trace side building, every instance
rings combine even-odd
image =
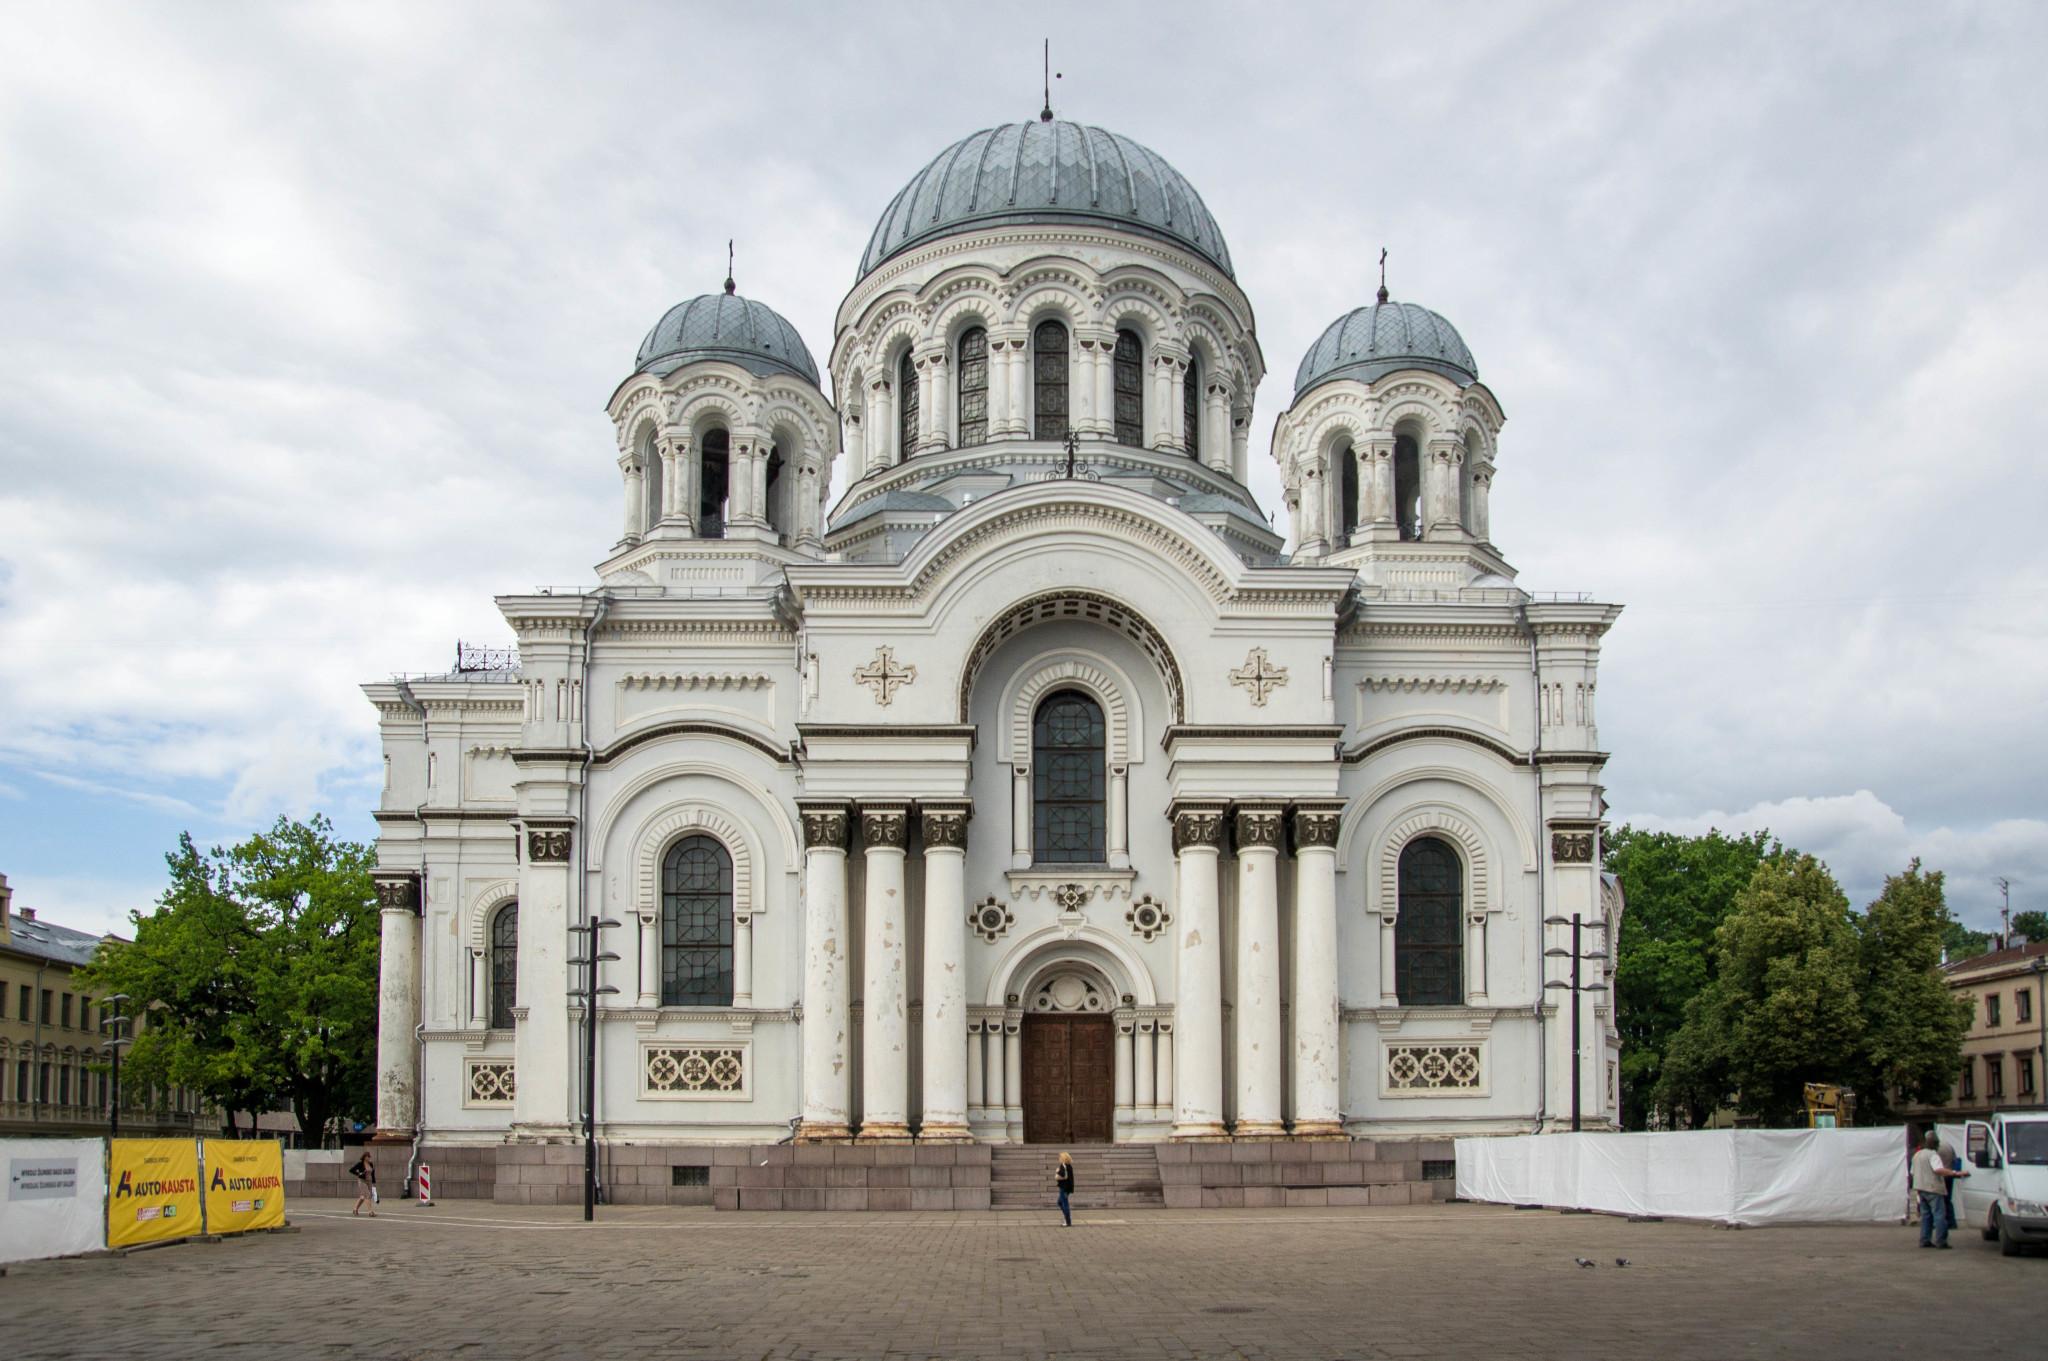
[[[2048,1009],[2042,1005],[2048,990],[2048,941],[2023,943],[1944,964],[1943,974],[1952,993],[1971,1000],[1971,1022],[1963,1044],[1963,1066],[1949,1101],[1941,1105],[1902,1107],[1902,1116],[1918,1125],[1934,1122],[1949,1124],[1988,1117],[1994,1111],[2044,1106],[2043,1074],[2048,1071]]]

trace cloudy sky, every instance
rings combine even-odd
[[[1038,110],[1040,36],[1052,36],[1061,115],[1109,126],[1161,151],[1198,186],[1227,235],[1271,368],[1254,417],[1254,491],[1276,510],[1279,479],[1262,453],[1297,359],[1329,320],[1371,296],[1378,247],[1390,247],[1392,291],[1451,317],[1509,412],[1492,507],[1495,534],[1532,590],[1586,590],[1628,606],[1606,649],[1601,713],[1616,820],[1684,829],[1766,826],[1828,859],[1859,901],[1915,854],[1950,873],[1951,902],[1981,925],[2008,874],[2017,906],[2048,905],[2048,575],[2039,545],[2048,489],[2039,429],[2048,347],[2047,9],[2003,5],[1078,5],[11,5],[0,75],[0,858],[21,903],[85,928],[112,927],[160,891],[163,853],[183,828],[208,843],[314,809],[368,838],[379,762],[361,681],[449,664],[455,640],[504,641],[493,592],[585,583],[617,532],[616,454],[602,405],[667,305],[719,285],[731,236],[742,290],[790,316],[819,355],[872,223],[908,176],[955,138]]]

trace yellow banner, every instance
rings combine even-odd
[[[206,1186],[205,1219],[208,1232],[223,1234],[278,1227],[285,1223],[285,1202],[281,1143],[275,1140],[236,1140],[211,1138],[203,1140],[203,1162]]]
[[[114,1139],[110,1141],[108,1217],[108,1247],[113,1248],[171,1240],[201,1232],[201,1200],[197,1141],[190,1139]]]

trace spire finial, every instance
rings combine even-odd
[[[1379,257],[1380,273],[1380,282],[1377,294],[1378,303],[1384,304],[1389,301],[1389,293],[1386,283],[1386,263],[1388,256],[1388,250],[1383,247]]]
[[[1044,67],[1044,104],[1039,116],[1040,122],[1051,123],[1054,119],[1054,115],[1050,102],[1050,83],[1052,79],[1061,78],[1061,73],[1053,73],[1049,70],[1049,38],[1044,41],[1043,57]]]
[[[733,266],[734,262],[734,246],[733,239],[728,240],[728,267],[727,276],[724,282],[724,290],[727,295],[734,295],[736,291]]]

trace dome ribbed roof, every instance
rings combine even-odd
[[[671,308],[651,330],[639,348],[635,370],[665,375],[687,363],[704,359],[734,362],[758,374],[789,373],[817,386],[820,378],[812,356],[793,326],[767,305],[730,293],[705,294]]]
[[[1345,377],[1367,383],[1399,369],[1424,369],[1466,384],[1477,381],[1476,361],[1455,328],[1439,314],[1413,303],[1383,301],[1354,310],[1331,324],[1302,359],[1295,381],[1296,396],[1319,383]]]
[[[1234,279],[1228,250],[1217,224],[1190,183],[1160,156],[1129,138],[1095,127],[1063,121],[1005,124],[975,133],[943,151],[914,176],[883,213],[861,261],[858,277],[863,278],[886,260],[913,245],[947,235],[1003,223],[1103,223],[1174,241],[1186,246]]]

